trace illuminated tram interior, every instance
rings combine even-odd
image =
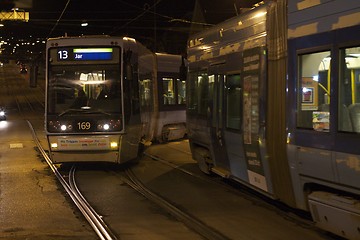
[[[340,68],[338,76],[339,91],[337,97],[330,95],[331,86],[330,82],[331,62],[330,51],[326,51],[308,54],[300,55],[299,59],[300,65],[300,81],[302,91],[299,94],[299,103],[298,110],[297,127],[310,129],[312,128],[317,131],[329,131],[331,123],[331,115],[330,102],[337,100],[337,111],[338,131],[360,133],[360,80],[360,47],[349,48],[341,49],[339,53],[340,63]]]

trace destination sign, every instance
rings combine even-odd
[[[108,60],[112,60],[113,58],[113,49],[111,48],[61,48],[63,49],[58,49],[57,53],[58,61],[95,61]]]

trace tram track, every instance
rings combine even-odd
[[[143,181],[142,177],[137,176],[137,171],[128,165],[125,169],[121,167],[121,171],[115,170],[111,170],[118,179],[135,190],[143,196],[164,210],[170,215],[185,225],[188,229],[202,237],[203,239],[218,240],[232,239],[232,237],[228,237],[226,231],[221,231],[224,229],[213,228],[214,225],[205,220],[206,222],[200,217],[189,214],[191,208],[188,208],[184,205],[172,201],[170,196],[165,197],[158,193],[153,192]],[[117,239],[116,236],[105,223],[102,218],[91,206],[80,192],[75,180],[75,174],[77,173],[75,164],[66,174],[69,180],[65,180],[63,176],[58,170],[56,165],[52,164],[51,161],[46,152],[42,147],[30,122],[28,121],[29,126],[32,132],[33,137],[43,157],[69,196],[99,237],[99,239]],[[194,177],[198,177],[196,175],[176,164],[170,163],[174,169],[186,172]],[[114,227],[110,219],[112,218],[105,212],[105,217],[109,222],[110,226]],[[166,165],[166,160],[159,157],[157,157],[157,161],[162,160]],[[152,155],[145,152],[145,156],[149,157]],[[121,229],[115,227],[117,233]],[[209,179],[207,181],[216,182]],[[295,223],[299,225],[299,221]],[[307,228],[304,224],[303,228]],[[94,206],[101,206],[95,204]],[[91,200],[91,195],[89,199]]]
[[[102,240],[117,240],[116,236],[112,233],[106,224],[96,212],[90,205],[82,195],[77,187],[75,179],[75,171],[76,167],[74,166],[71,170],[69,174],[69,184],[58,170],[55,164],[53,164],[50,158],[42,146],[39,140],[31,123],[27,121],[32,134],[34,140],[41,154],[59,182],[63,187],[66,192],[83,215],[98,236]]]
[[[206,239],[211,240],[229,240],[229,238],[206,224],[200,220],[193,216],[180,209],[170,202],[159,195],[155,193],[148,188],[139,180],[131,169],[127,169],[124,174],[123,181],[131,187],[137,191],[145,197],[155,203],[177,219],[183,223],[189,228],[196,232],[200,235]]]
[[[307,229],[311,229],[315,231],[319,231],[319,229],[315,226],[310,217],[310,216],[302,211],[299,211],[288,206],[280,203],[276,200],[267,198],[257,193],[245,186],[240,186],[239,183],[231,179],[226,179],[220,178],[216,175],[212,178],[207,177],[203,174],[201,175],[188,170],[177,164],[167,160],[159,156],[154,155],[150,153],[145,152],[144,155],[151,159],[169,167],[190,176],[211,184],[216,184],[230,192],[234,193],[240,197],[248,200],[255,204],[255,205],[263,207],[265,209],[270,209],[278,215],[285,219],[294,223]],[[178,148],[171,146],[167,146],[172,149],[186,154],[191,156],[191,153]]]
[[[116,236],[110,229],[100,216],[88,202],[79,189],[76,182],[76,165],[73,165],[65,177],[52,162],[47,153],[41,145],[33,127],[29,121],[27,121],[34,140],[41,154],[63,188],[96,233],[101,240],[117,240]],[[130,169],[121,172],[121,180],[142,195],[163,209],[169,214],[175,217],[178,221],[183,223],[187,227],[201,236],[205,239],[212,240],[228,240],[229,238],[201,221],[195,217],[178,208],[167,200],[148,189],[136,176]]]

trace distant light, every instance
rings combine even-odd
[[[81,23],[81,26],[84,27],[88,26],[88,25],[87,21],[86,23]]]
[[[0,27],[4,27],[4,24],[0,24]]]
[[[4,129],[7,128],[9,123],[6,121],[0,121],[0,129]]]

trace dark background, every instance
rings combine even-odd
[[[61,36],[95,35],[102,34],[116,36],[128,36],[136,39],[153,51],[177,54],[185,54],[187,41],[190,34],[199,31],[237,15],[245,8],[251,7],[260,0],[104,0],[100,1],[76,0],[0,0],[0,8],[4,11],[12,11],[9,9],[16,8],[29,12],[30,18],[28,22],[2,20],[1,23],[5,25],[0,28],[0,38],[9,43],[2,46],[3,50],[2,57],[13,58],[23,58],[27,55],[32,55],[40,53],[44,50],[44,39]],[[87,22],[88,26],[82,28],[81,23]],[[30,42],[30,44],[24,46],[23,42]],[[14,43],[19,45],[14,51]],[[33,45],[32,43],[38,41]]]

